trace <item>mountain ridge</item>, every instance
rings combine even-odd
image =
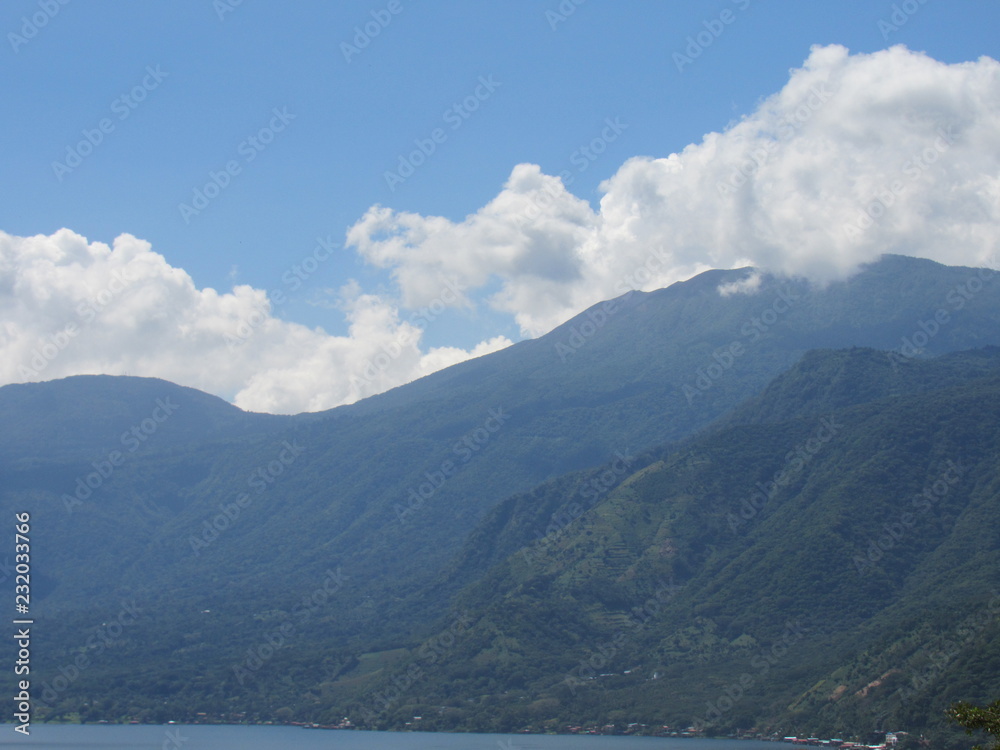
[[[533,601],[534,612],[516,610],[542,632],[554,627],[566,637],[563,659],[583,637],[611,638],[623,615],[609,606],[631,589],[639,603],[691,575],[712,544],[689,525],[699,518],[730,547],[757,543],[790,492],[814,492],[806,474],[840,450],[831,441],[794,472],[768,508],[745,520],[735,541],[726,515],[711,516],[691,498],[734,478],[730,459],[744,466],[744,477],[767,483],[782,469],[781,456],[807,445],[827,413],[860,408],[851,397],[912,400],[950,376],[990,372],[994,351],[946,356],[968,344],[1000,346],[1000,290],[987,283],[929,338],[920,356],[882,355],[861,348],[843,355],[805,354],[823,344],[895,350],[978,272],[889,256],[851,278],[822,288],[763,275],[755,294],[720,294],[718,286],[746,281],[751,270],[715,271],[655,292],[626,295],[610,314],[603,302],[544,336],[453,367],[354,405],[289,418],[248,415],[215,398],[177,390],[178,415],[206,417],[201,421],[167,420],[79,505],[66,508],[64,497],[105,463],[131,427],[150,416],[156,380],[118,416],[93,415],[106,438],[91,454],[79,439],[64,453],[44,435],[28,432],[0,455],[0,507],[31,511],[44,535],[39,539],[40,615],[58,618],[44,636],[43,675],[71,660],[78,633],[116,613],[121,596],[158,615],[138,623],[120,643],[117,663],[103,663],[49,706],[53,716],[77,713],[84,695],[99,682],[129,684],[129,698],[119,694],[88,716],[183,718],[194,703],[221,717],[237,702],[262,721],[277,699],[300,716],[319,716],[325,703],[339,711],[389,678],[422,643],[450,627],[450,611],[506,589],[495,576],[585,549],[581,532],[618,537],[624,531],[601,514],[618,507],[636,524],[601,561],[583,556],[574,586],[543,603],[523,592],[512,601]],[[316,612],[269,670],[256,671],[250,687],[235,678],[232,667],[274,627],[297,614],[296,601],[335,576],[337,607]],[[655,503],[623,504],[627,495],[658,481],[671,488],[684,477],[693,484],[677,496],[675,512],[689,538],[667,533],[619,573],[642,578],[641,587],[607,578],[601,566],[628,558],[659,510]],[[465,641],[484,644],[484,657],[467,659],[471,676],[457,682],[489,694],[523,660],[517,638],[491,647],[478,623],[462,630]],[[685,608],[687,641],[716,654],[711,610],[678,592],[664,606]],[[142,653],[164,696],[127,677],[127,666]],[[716,443],[711,451],[683,453],[692,440],[716,440],[722,429],[746,454]],[[474,713],[447,727],[496,726],[486,714]],[[0,387],[0,419],[15,413],[10,389]],[[569,622],[584,601],[601,617]],[[820,396],[808,390],[813,375],[833,381]],[[515,706],[504,721],[535,721]],[[738,517],[749,488],[726,509]],[[654,630],[645,628],[629,641],[641,646]],[[289,679],[312,698],[292,697]],[[522,681],[532,682],[539,666],[527,666]],[[552,583],[535,576],[529,585],[541,590]],[[490,613],[501,624],[515,615]],[[392,724],[395,708],[378,719]],[[444,688],[428,676],[427,690]],[[40,392],[64,387],[40,383]]]

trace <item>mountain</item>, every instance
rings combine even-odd
[[[471,624],[438,667],[414,649],[410,659],[428,673],[425,683],[375,714],[387,727],[448,707],[429,727],[551,730],[571,725],[639,722],[651,726],[697,727],[713,734],[752,730],[825,737],[899,729],[941,729],[946,706],[960,699],[987,702],[1000,691],[1000,529],[995,522],[1000,486],[1000,348],[895,364],[886,353],[863,349],[811,353],[721,425],[687,441],[641,455],[601,498],[592,497],[597,471],[561,479],[500,504],[471,537],[456,571],[488,558],[500,560],[460,594],[457,605]],[[391,694],[392,679],[373,684],[365,696]]]
[[[472,598],[525,543],[552,524],[551,513],[576,491],[587,492],[586,514],[594,513],[664,445],[679,446],[701,431],[721,429],[740,404],[780,421],[813,399],[809,391],[763,389],[812,349],[860,346],[898,351],[864,381],[873,396],[886,369],[918,372],[927,356],[1000,343],[1000,293],[989,272],[888,255],[847,281],[818,288],[801,281],[754,275],[753,270],[712,271],[658,292],[629,294],[592,308],[548,334],[346,407],[292,418],[245,414],[213,397],[157,380],[97,377],[0,388],[0,419],[9,427],[0,446],[0,506],[8,513],[30,511],[35,535],[33,610],[46,625],[38,634],[38,674],[52,689],[47,702],[51,716],[181,720],[201,711],[214,716],[313,716],[358,701],[432,636],[453,639],[457,610],[484,611],[485,602]],[[140,612],[114,640],[88,645],[90,637],[123,612],[123,600]],[[89,666],[59,691],[52,680],[80,654],[90,654]],[[762,455],[778,437],[759,415],[746,414],[760,432]],[[848,390],[824,390],[824,407],[839,408]],[[939,376],[921,374],[896,386],[903,393]],[[593,560],[579,575],[598,584],[600,566]],[[749,279],[754,293],[731,291]]]

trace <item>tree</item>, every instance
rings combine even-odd
[[[949,718],[964,728],[967,734],[971,735],[974,730],[983,730],[994,737],[994,742],[987,750],[1000,750],[1000,699],[984,707],[980,707],[964,702],[955,703],[947,711]],[[983,750],[982,746],[977,745],[973,750]]]

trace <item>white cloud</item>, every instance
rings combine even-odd
[[[218,394],[249,410],[276,412],[314,411],[358,400],[458,362],[511,344],[501,335],[470,349],[420,347],[422,327],[449,307],[487,306],[513,316],[526,336],[539,336],[591,305],[633,289],[653,290],[711,268],[748,267],[823,281],[840,278],[888,251],[956,264],[996,266],[1000,241],[1000,64],[989,58],[950,66],[900,46],[872,54],[850,55],[842,46],[815,47],[801,68],[791,71],[788,83],[744,119],[665,158],[634,157],[603,183],[598,210],[567,191],[561,180],[528,163],[515,166],[498,196],[461,222],[373,206],[347,233],[347,244],[370,264],[387,270],[398,288],[398,303],[349,284],[341,291],[341,309],[350,326],[347,336],[334,336],[274,317],[266,292],[242,284],[225,293],[196,288],[190,277],[130,234],[116,238],[113,249],[62,229],[50,237],[0,237],[0,383],[50,379],[83,372],[157,376]],[[752,293],[759,277],[752,277],[719,293]]]
[[[145,242],[126,234],[117,237],[112,248],[63,229],[51,236],[20,238],[0,232],[0,364],[0,383],[46,380],[84,372],[156,376],[226,397],[244,409],[280,413],[321,410],[378,393],[449,365],[511,344],[501,336],[482,343],[469,352],[452,347],[421,350],[421,317],[401,321],[397,308],[377,295],[363,294],[353,285],[344,290],[342,307],[350,325],[348,336],[334,336],[274,317],[265,292],[242,284],[224,295],[212,289],[198,289],[185,271],[172,267]],[[445,288],[441,298],[453,303],[458,297]]]
[[[518,164],[496,199],[461,222],[374,207],[348,232],[348,243],[372,264],[391,270],[404,300],[415,304],[435,288],[433,279],[453,273],[465,284],[467,305],[477,289],[499,281],[499,290],[487,300],[496,309],[513,314],[526,335],[539,336],[591,304],[634,288],[651,291],[708,269],[754,265],[764,270],[826,281],[843,277],[888,251],[956,264],[989,265],[1000,242],[1000,65],[990,58],[950,66],[900,46],[872,54],[851,55],[841,46],[815,47],[802,67],[791,72],[788,84],[741,121],[665,158],[635,157],[601,185],[604,194],[596,211],[534,165]]]
[[[718,286],[718,292],[723,296],[730,296],[734,294],[754,294],[760,289],[763,277],[759,272],[753,272],[745,278]]]

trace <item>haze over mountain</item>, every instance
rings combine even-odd
[[[917,713],[878,697],[878,717],[850,714],[855,698],[825,708],[816,680],[831,680],[829,694],[879,676],[864,649],[883,641],[901,654],[933,629],[941,608],[972,613],[987,597],[997,544],[983,518],[993,506],[997,355],[993,350],[929,359],[952,352],[1000,345],[1000,292],[992,272],[888,255],[848,280],[821,287],[744,270],[712,271],[653,293],[634,292],[590,309],[546,335],[348,406],[295,417],[247,414],[216,398],[157,379],[86,377],[0,388],[0,420],[23,427],[0,442],[0,505],[9,512],[29,510],[37,533],[33,565],[39,672],[47,678],[49,717],[186,719],[201,711],[220,717],[357,719],[386,727],[440,703],[434,726],[509,729],[594,715],[691,722],[757,652],[784,637],[788,618],[815,633],[802,660],[781,663],[736,710],[707,728],[793,720],[833,729],[850,719],[870,729],[887,717],[919,724]],[[949,460],[968,469],[910,536],[919,542],[878,560],[866,547],[912,494],[947,470]],[[567,685],[564,673],[605,643],[615,644],[606,664],[620,672],[642,664],[642,676]],[[755,483],[772,481],[783,468],[787,478],[762,507],[751,506]],[[630,625],[630,610],[653,597],[657,614],[648,626]],[[105,646],[87,639],[119,615],[129,621]],[[81,653],[89,665],[68,683],[54,680]],[[420,670],[419,687],[397,688],[412,669]],[[963,648],[995,642],[979,631]],[[964,545],[981,551],[963,561],[953,556]],[[964,585],[950,586],[953,563]]]

